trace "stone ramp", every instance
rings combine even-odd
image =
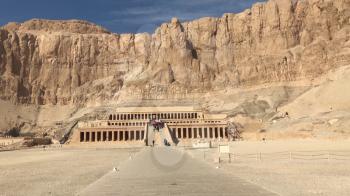
[[[146,127],[146,131],[147,145],[150,146],[152,145],[152,141],[153,141],[155,136],[154,133],[153,129],[154,129],[152,125],[149,124],[151,123],[147,123]]]
[[[199,195],[203,196],[222,195],[235,195],[239,196],[252,195],[276,195],[257,186],[242,180],[236,177],[224,174],[220,169],[216,169],[203,162],[192,158],[187,153],[171,148],[157,147],[155,148],[147,148],[136,155],[133,159],[126,162],[119,167],[117,171],[111,171],[95,182],[87,187],[77,195],[84,196],[93,196],[97,195],[104,196],[127,195],[134,196],[162,195]]]
[[[163,138],[167,140],[171,146],[175,146],[175,143],[174,138],[167,124],[168,123],[164,123],[164,128],[161,129],[161,133],[163,136]]]

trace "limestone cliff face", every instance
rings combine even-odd
[[[84,92],[79,92],[79,87],[90,83],[98,79],[105,78],[111,76],[111,91],[116,92],[123,85],[122,76],[137,65],[145,64],[145,58],[146,54],[145,43],[149,42],[149,35],[144,34],[134,35],[129,34],[121,35],[113,35],[93,25],[89,26],[85,23],[76,21],[60,23],[59,28],[53,28],[54,31],[48,30],[57,22],[36,20],[26,22],[16,27],[16,31],[0,30],[0,70],[1,72],[0,95],[2,99],[11,99],[16,102],[25,103],[45,104],[49,103],[56,104],[65,104],[85,101],[89,98],[84,96]],[[83,27],[79,26],[81,23]]]
[[[169,64],[174,66],[175,80],[193,84],[199,81],[203,82],[217,82],[224,85],[258,84],[264,82],[291,80],[307,77],[316,77],[345,61],[350,62],[349,53],[345,52],[349,46],[349,26],[350,2],[340,0],[328,1],[311,0],[307,1],[271,0],[264,4],[255,4],[251,9],[239,14],[226,14],[221,18],[205,18],[181,24],[175,20],[171,23],[162,25],[153,36],[151,65]]]
[[[259,3],[240,14],[226,14],[219,18],[207,18],[181,23],[176,19],[159,27],[153,35],[145,34],[127,34],[119,35],[113,34],[98,26],[82,21],[61,21],[33,20],[20,24],[11,23],[3,27],[0,31],[0,98],[19,103],[46,104],[84,104],[92,100],[106,100],[117,99],[119,90],[135,89],[141,91],[151,85],[161,85],[169,87],[180,87],[188,91],[200,90],[209,91],[215,88],[232,87],[282,81],[291,81],[308,78],[315,78],[331,69],[350,63],[350,2],[345,0],[271,0],[266,3]]]

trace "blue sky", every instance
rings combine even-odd
[[[264,0],[1,0],[0,15],[0,26],[1,26],[11,21],[20,22],[34,18],[55,19],[80,19],[89,21],[100,25],[115,33],[123,33],[151,32],[162,23],[168,21],[173,17],[178,17],[181,21],[194,19],[206,16],[222,16],[223,13],[236,13],[244,10],[250,7],[253,3]]]

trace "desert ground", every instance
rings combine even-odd
[[[350,140],[290,140],[288,141],[249,141],[235,142],[230,144],[230,152],[235,153],[235,157],[231,157],[231,163],[227,155],[222,155],[220,165],[218,162],[218,149],[204,150],[189,150],[190,154],[195,157],[206,161],[214,167],[219,167],[226,172],[239,177],[247,181],[258,185],[266,189],[279,195],[291,196],[300,195],[332,195],[337,196],[350,194]],[[291,160],[290,153],[292,154]]]
[[[222,155],[220,164],[218,161],[218,148],[204,149],[187,149],[186,151],[194,158],[207,163],[212,167],[220,170],[228,174],[242,179],[279,195],[350,195],[350,189],[350,163],[350,141],[346,140],[335,141],[323,140],[296,140],[292,141],[242,141],[230,143],[230,152],[235,154],[230,163],[227,155]],[[116,167],[125,163],[141,149],[76,148],[64,147],[63,148],[35,149],[6,152],[0,152],[0,184],[1,196],[34,195],[74,195],[85,189],[88,185],[96,181]],[[292,159],[289,158],[292,151]]]
[[[128,159],[129,156],[139,150],[136,149],[78,149],[64,148],[60,149],[35,149],[15,151],[0,152],[0,196],[22,196],[34,195],[38,196],[55,195],[73,195],[88,185],[101,177],[106,173],[116,167],[122,162]]]

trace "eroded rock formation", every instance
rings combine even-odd
[[[171,22],[161,25],[153,35],[145,34],[114,34],[96,25],[81,21],[67,21],[31,20],[20,24],[12,23],[0,28],[0,98],[17,103],[26,103],[42,105],[49,104],[85,104],[90,101],[104,101],[117,100],[120,89],[145,89],[149,85],[164,85],[169,87],[181,87],[182,92],[196,90],[209,91],[215,88],[235,87],[282,81],[291,81],[315,78],[334,68],[350,63],[349,39],[350,23],[350,2],[346,0],[271,0],[267,2],[255,4],[252,8],[238,14],[225,14],[220,18],[207,18],[181,23],[175,17]]]

